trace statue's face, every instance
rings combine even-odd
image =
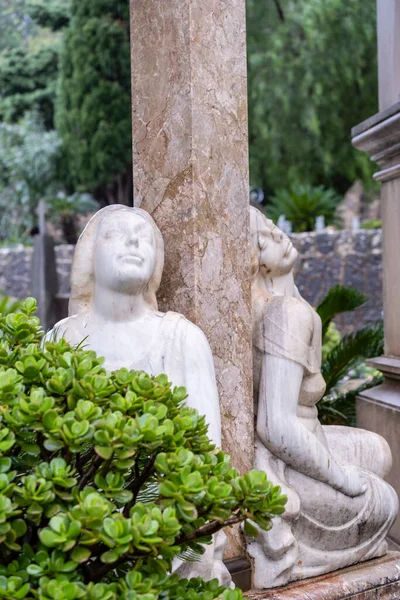
[[[156,263],[156,245],[152,226],[141,216],[127,209],[115,212],[104,218],[97,232],[94,256],[94,273],[96,282],[107,288],[124,293],[137,293],[141,292],[153,275]]]
[[[260,257],[260,267],[262,271],[270,277],[283,275],[291,271],[298,255],[297,251],[294,247],[289,237],[271,222],[271,227],[267,227],[264,223],[258,230],[254,237]]]

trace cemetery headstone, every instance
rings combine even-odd
[[[39,201],[38,211],[39,233],[34,237],[32,263],[31,267],[32,287],[32,296],[37,299],[38,307],[38,315],[45,330],[51,328],[57,320],[56,309],[57,280],[56,261],[53,238],[47,233],[46,222],[46,206],[44,201]]]

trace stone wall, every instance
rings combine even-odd
[[[368,301],[354,313],[348,313],[340,316],[337,321],[340,330],[348,332],[361,327],[375,322],[382,317],[383,302],[382,291],[382,230],[344,230],[342,231],[328,231],[297,234],[292,234],[292,240],[299,252],[299,258],[296,265],[296,283],[302,296],[314,306],[318,305],[330,288],[337,283],[360,290],[368,297]]]
[[[382,317],[382,230],[365,230],[353,231],[345,230],[334,232],[327,231],[298,234],[292,234],[292,240],[299,252],[299,258],[296,267],[296,282],[301,293],[312,305],[317,306],[332,285],[338,283],[359,289],[369,298],[367,303],[353,314],[340,317],[337,323],[342,331],[349,331],[375,321]],[[29,296],[31,283],[30,265],[32,254],[32,248],[1,248],[0,253],[0,291],[21,298]],[[60,244],[56,249],[58,284],[60,298],[65,298],[69,292],[69,276],[74,247]]]
[[[1,293],[20,298],[28,297],[31,293],[31,265],[33,250],[30,246],[20,248],[0,248],[0,289]],[[72,259],[74,251],[74,246],[70,245],[57,245],[55,249],[57,265],[58,291],[58,295],[62,298],[68,297],[70,289],[69,285],[69,281]]]

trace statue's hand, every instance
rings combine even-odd
[[[361,474],[360,469],[352,465],[347,465],[342,467],[343,479],[343,483],[339,489],[347,496],[354,497],[362,495],[367,489],[367,485]]]

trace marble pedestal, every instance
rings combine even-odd
[[[152,214],[164,237],[166,253],[165,269],[158,297],[160,309],[179,312],[201,328],[210,344],[214,359],[222,419],[222,449],[231,456],[234,466],[242,473],[251,469],[253,464],[254,428],[252,382],[252,337],[250,284],[249,205],[245,11],[245,0],[131,0],[131,46],[134,203]],[[231,536],[226,558],[238,558],[246,554],[237,529]]]
[[[247,593],[246,597],[250,600],[374,600],[398,600],[400,596],[400,552],[389,552],[386,556],[362,563],[358,565],[316,578],[309,579],[280,588],[259,592],[254,590]]]

